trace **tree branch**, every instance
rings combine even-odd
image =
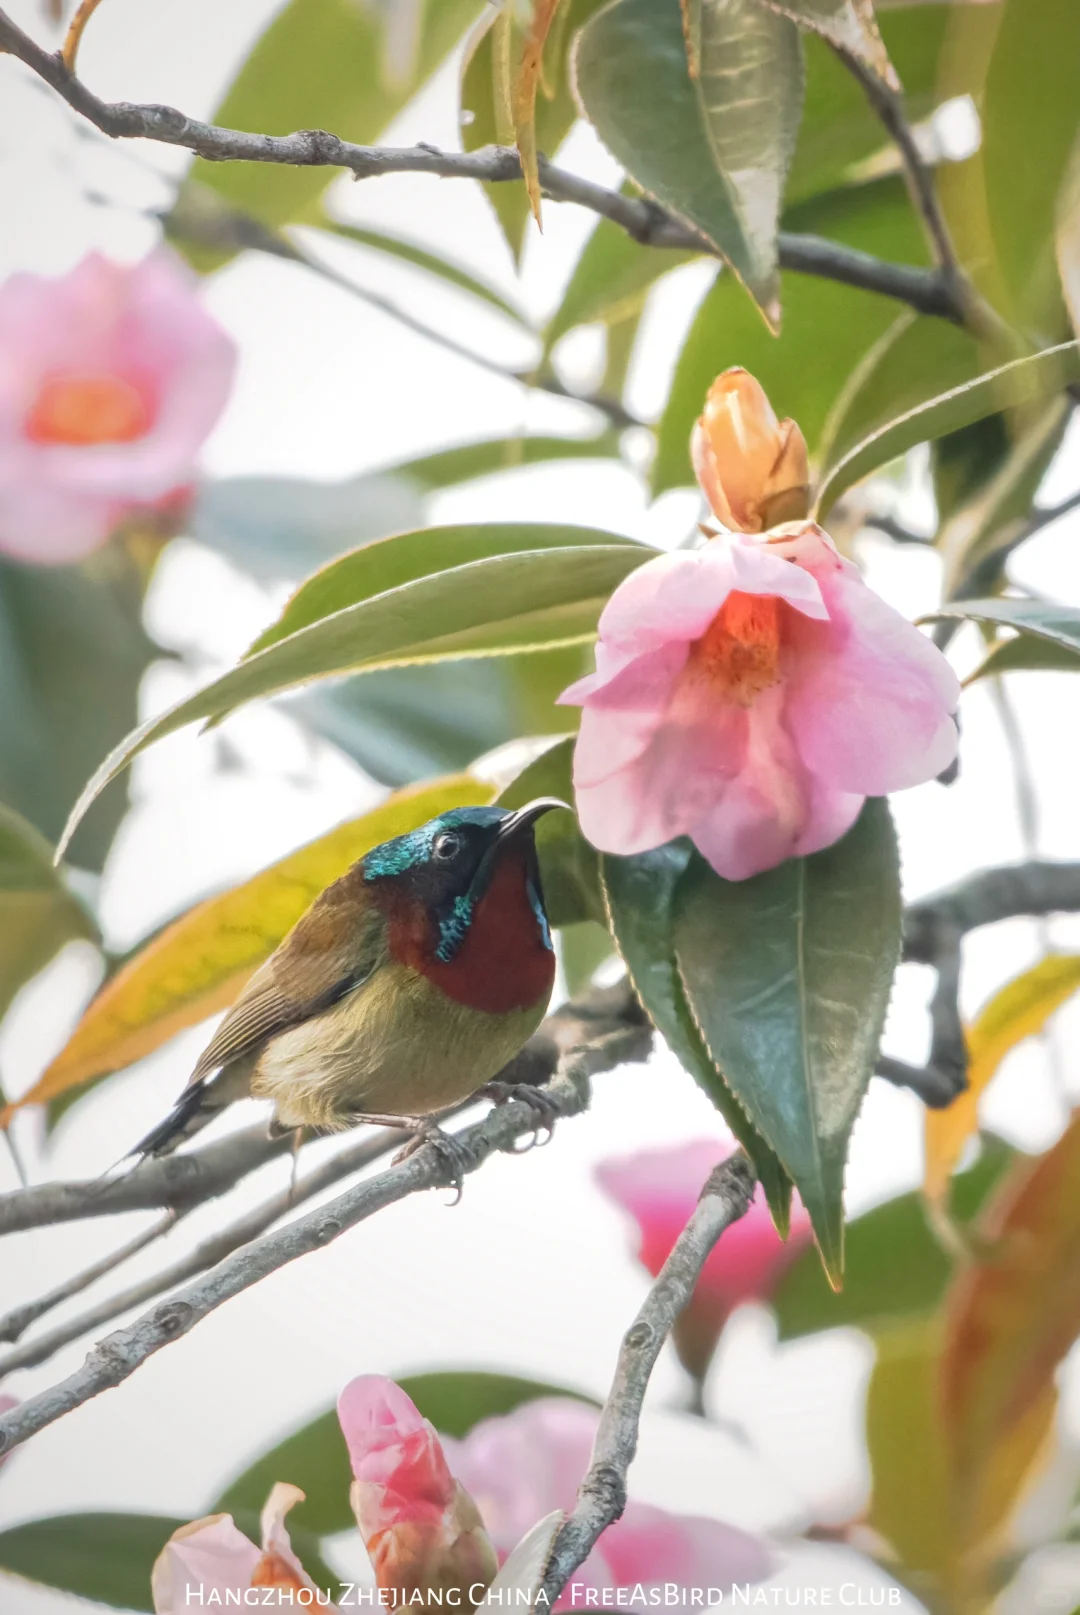
[[[534,1108],[518,1100],[496,1107],[484,1120],[454,1135],[454,1160],[432,1143],[423,1144],[411,1157],[350,1189],[331,1202],[233,1252],[202,1277],[94,1346],[77,1372],[0,1417],[0,1454],[5,1453],[85,1402],[128,1379],[152,1354],[188,1332],[218,1307],[296,1258],[328,1245],[347,1230],[390,1204],[426,1189],[445,1187],[479,1168],[493,1152],[508,1150],[537,1127]],[[546,1023],[557,1058],[557,1074],[544,1091],[556,1116],[565,1118],[581,1113],[589,1104],[591,1075],[631,1060],[644,1058],[651,1046],[652,1030],[634,1011],[629,986],[593,992],[583,1003],[566,1006]]]
[[[427,145],[404,148],[360,146],[318,129],[273,136],[228,129],[196,120],[167,105],[102,101],[68,70],[61,56],[44,51],[0,9],[0,53],[12,54],[46,82],[67,104],[105,134],[118,139],[144,138],[184,148],[210,161],[250,161],[292,166],[343,167],[360,180],[396,173],[422,173],[494,183],[519,181],[522,173],[517,151],[510,147],[485,147],[473,152],[445,152]],[[901,301],[921,312],[963,324],[968,313],[948,272],[890,263],[817,236],[780,232],[779,259],[784,268],[855,286]],[[611,221],[644,245],[697,251],[716,257],[716,247],[693,228],[648,199],[627,196],[564,170],[542,158],[539,165],[540,188],[549,199],[580,205]]]
[[[579,1489],[576,1504],[555,1539],[536,1606],[550,1610],[575,1570],[583,1563],[604,1530],[622,1515],[627,1500],[627,1474],[637,1449],[641,1411],[650,1376],[674,1322],[691,1297],[707,1257],[726,1229],[748,1212],[755,1188],[754,1172],[743,1153],[737,1152],[713,1170],[703,1189],[693,1216],[679,1237],[629,1330],[624,1335],[613,1382],[600,1418],[590,1465]]]

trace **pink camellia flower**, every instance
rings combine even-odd
[[[559,701],[584,707],[574,761],[575,794],[582,832],[600,850],[629,856],[686,834],[722,877],[739,880],[837,841],[853,824],[865,799],[931,780],[954,759],[958,679],[934,644],[872,591],[815,523],[795,521],[757,537],[727,532],[696,550],[663,554],[635,571],[617,588],[600,617],[595,671],[564,691]]]
[[[598,1410],[570,1398],[553,1397],[530,1401],[508,1414],[482,1421],[461,1441],[445,1443],[455,1471],[477,1501],[501,1562],[535,1520],[553,1510],[570,1511],[589,1464],[599,1416]],[[770,1574],[772,1563],[768,1547],[758,1539],[718,1521],[701,1517],[676,1515],[631,1499],[620,1519],[606,1529],[553,1608],[583,1608],[588,1600],[588,1590],[664,1586],[729,1588],[732,1584],[758,1581]]]
[[[691,440],[691,457],[698,480],[716,517],[729,530],[760,532],[779,523],[804,518],[809,512],[809,469],[806,442],[794,420],[779,421],[758,381],[742,368],[731,368],[719,375],[708,392],[704,411],[694,427]]]
[[[135,266],[121,266],[93,253],[60,280],[18,273],[0,287],[0,553],[42,566],[77,561],[103,544],[121,521],[139,511],[160,511],[177,505],[194,474],[196,454],[224,407],[234,375],[235,351],[231,339],[199,303],[196,278],[170,249],[159,248]]]
[[[776,1232],[760,1183],[747,1214],[727,1229],[707,1259],[691,1301],[677,1321],[672,1337],[681,1360],[694,1379],[703,1379],[724,1324],[734,1308],[745,1301],[768,1301],[789,1265],[812,1238],[810,1220],[797,1195],[793,1198],[789,1236],[785,1242]],[[650,1274],[656,1277],[691,1216],[708,1175],[735,1147],[734,1139],[703,1139],[608,1160],[596,1167],[596,1178],[603,1191],[633,1218],[639,1229],[638,1258]]]
[[[316,1607],[337,1615],[326,1590],[316,1588],[292,1550],[284,1521],[286,1513],[305,1496],[297,1487],[279,1484],[273,1488],[262,1515],[262,1548],[256,1548],[238,1529],[229,1514],[218,1514],[195,1521],[176,1530],[155,1563],[152,1575],[152,1593],[156,1615],[185,1615],[190,1609],[210,1603],[223,1607],[227,1603],[257,1603],[242,1596],[252,1589],[278,1589],[275,1607]]]
[[[338,1413],[355,1477],[350,1500],[380,1588],[395,1593],[398,1602],[407,1602],[416,1591],[452,1594],[451,1601],[464,1599],[469,1606],[478,1602],[496,1574],[497,1559],[474,1501],[451,1473],[439,1437],[400,1387],[380,1375],[355,1378],[339,1397]]]

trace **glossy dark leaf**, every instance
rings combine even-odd
[[[868,801],[854,828],[835,846],[741,882],[725,882],[695,853],[677,888],[674,923],[675,956],[693,1015],[724,1078],[793,1181],[810,1216],[830,1281],[838,1284],[843,1266],[843,1179],[849,1137],[873,1069],[899,949],[901,912],[896,838],[885,801]]]
[[[25,820],[0,803],[0,1020],[20,987],[40,971],[66,942],[75,938],[97,939],[97,929],[90,915],[68,890],[53,864],[52,849]]]
[[[876,1335],[903,1322],[928,1318],[939,1307],[955,1269],[928,1221],[922,1193],[911,1192],[888,1201],[848,1223],[845,1236],[845,1274],[843,1290],[837,1295],[829,1286],[813,1249],[802,1252],[785,1275],[772,1301],[781,1339],[792,1339],[836,1327],[854,1326]],[[1017,1158],[1015,1151],[992,1135],[984,1135],[977,1163],[954,1178],[950,1214],[961,1226],[970,1222]]]
[[[732,1093],[704,1041],[689,1004],[675,959],[674,910],[677,888],[692,856],[689,843],[677,842],[648,853],[626,858],[602,855],[600,865],[608,923],[641,1003],[676,1057],[712,1101],[755,1164],[778,1226],[785,1232],[789,1221],[791,1184],[775,1156]]]
[[[1001,597],[995,598],[957,601],[943,605],[922,620],[931,621],[949,619],[971,620],[994,627],[1017,630],[1023,638],[1002,644],[998,655],[1025,656],[1033,640],[1054,654],[1057,667],[1063,665],[1063,658],[1080,658],[1080,610],[1037,600]],[[1006,670],[1007,662],[998,664],[997,671]],[[985,665],[977,671],[980,675],[987,670]],[[1009,645],[1015,645],[1016,649],[1009,653]]]
[[[356,1527],[348,1499],[352,1472],[335,1410],[329,1409],[250,1464],[223,1492],[214,1509],[233,1512],[261,1508],[274,1482],[283,1478],[305,1491],[307,1499],[292,1512],[290,1520],[321,1536]],[[589,1401],[573,1390],[519,1377],[479,1371],[441,1371],[402,1377],[398,1382],[421,1412],[441,1434],[461,1438],[482,1419],[506,1413],[527,1402],[548,1396],[568,1396]]]
[[[785,178],[794,148],[802,97],[802,64],[797,30],[790,21],[752,0],[704,0],[700,10],[699,72],[691,77],[678,0],[614,0],[578,35],[574,55],[575,84],[585,112],[604,142],[640,187],[699,230],[730,263],[774,326],[779,321],[776,232]]]
[[[31,1581],[123,1610],[152,1612],[151,1575],[153,1564],[173,1532],[186,1522],[175,1518],[152,1515],[97,1512],[61,1515],[27,1522],[0,1533],[0,1568]],[[0,1601],[8,1597],[0,1590]]]

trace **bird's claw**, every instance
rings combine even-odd
[[[409,1158],[425,1145],[431,1145],[447,1165],[450,1176],[450,1184],[456,1193],[450,1205],[456,1205],[462,1197],[465,1173],[470,1163],[468,1155],[454,1137],[446,1132],[431,1120],[425,1120],[416,1126],[411,1137],[393,1157],[393,1164],[401,1163]]]
[[[559,1113],[550,1096],[541,1088],[533,1084],[506,1082],[497,1079],[488,1083],[480,1090],[481,1094],[492,1099],[497,1106],[516,1101],[524,1104],[532,1110],[536,1117],[536,1126],[523,1145],[514,1145],[515,1153],[523,1153],[535,1147],[541,1147],[550,1142]]]

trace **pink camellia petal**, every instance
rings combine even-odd
[[[463,1440],[448,1445],[453,1468],[476,1499],[502,1561],[536,1520],[552,1510],[570,1511],[589,1464],[600,1411],[573,1398],[549,1397],[528,1402],[509,1414],[481,1421]],[[555,1606],[558,1610],[582,1607],[586,1589],[627,1588],[671,1583],[681,1587],[719,1587],[723,1593],[736,1581],[754,1581],[770,1573],[771,1556],[764,1543],[717,1521],[676,1515],[630,1500],[621,1519],[606,1530]]]
[[[402,1389],[383,1376],[363,1376],[349,1383],[339,1399],[338,1412],[355,1476],[350,1499],[380,1588],[402,1601],[417,1593],[441,1593],[475,1605],[494,1577],[498,1563],[474,1501],[450,1472],[439,1438]]]
[[[559,700],[584,707],[574,758],[575,798],[583,833],[601,851],[630,857],[686,834],[722,877],[741,881],[793,857],[818,851],[841,838],[857,819],[864,798],[933,779],[955,755],[958,682],[937,647],[870,590],[817,524],[798,519],[761,533],[726,532],[696,551],[663,556],[639,569],[617,589],[600,617],[596,672],[567,689]],[[741,372],[720,399],[728,448],[741,439],[741,400],[757,396]],[[799,490],[787,481],[792,439],[779,452],[784,488],[775,492],[775,509]],[[771,416],[758,422],[770,442]]]
[[[706,1369],[726,1319],[737,1305],[748,1300],[768,1301],[788,1265],[811,1238],[810,1220],[797,1196],[793,1200],[790,1232],[786,1243],[777,1235],[760,1184],[748,1214],[727,1230],[708,1257],[692,1299],[676,1330],[675,1341],[686,1367],[700,1379]],[[650,1274],[657,1275],[694,1210],[703,1185],[712,1169],[731,1153],[736,1143],[730,1136],[726,1139],[702,1139],[605,1161],[595,1171],[601,1188],[631,1215],[638,1228],[637,1256]]]
[[[169,248],[162,247],[134,266],[116,265],[93,253],[67,275],[55,280],[17,274],[0,288],[0,551],[35,564],[59,564],[79,559],[104,543],[120,522],[143,511],[156,512],[194,479],[196,455],[227,401],[235,368],[235,350],[229,337],[200,305],[197,277]]]
[[[241,1593],[249,1588],[263,1554],[236,1527],[230,1515],[220,1514],[194,1521],[176,1531],[155,1563],[152,1576],[152,1593],[156,1615],[185,1615],[211,1592],[217,1593],[223,1606],[226,1592]]]

